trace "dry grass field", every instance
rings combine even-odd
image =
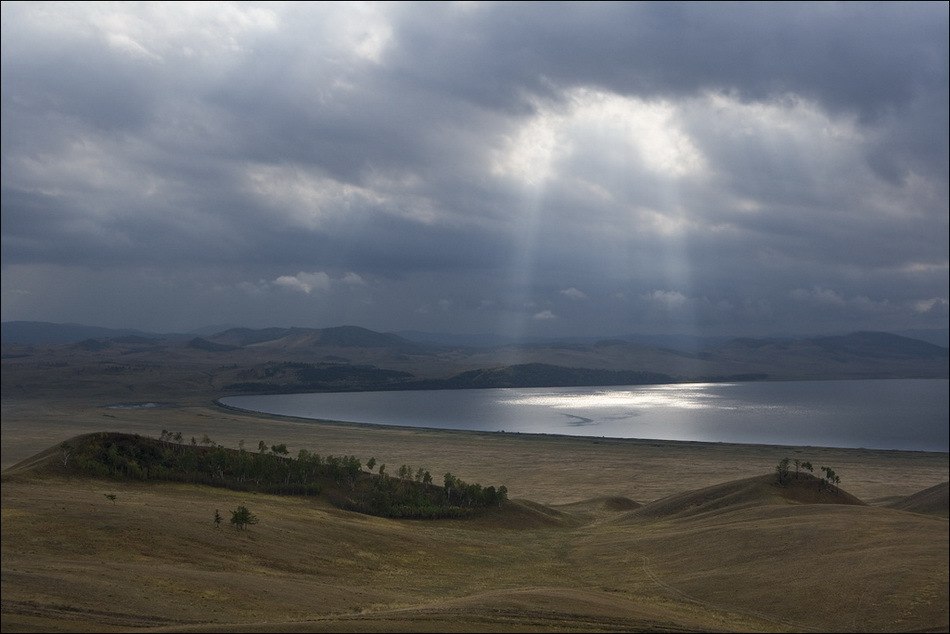
[[[195,401],[151,410],[118,410],[66,400],[4,401],[2,412],[2,631],[614,631],[946,631],[948,627],[948,541],[947,454],[599,439],[388,428],[242,414]],[[448,470],[468,481],[507,485],[516,504],[471,520],[399,521],[340,511],[321,499],[246,493],[182,484],[148,484],[37,475],[17,463],[72,436],[89,431],[124,431],[157,437],[162,428],[211,438],[225,445],[286,442],[293,453],[302,447],[323,454],[353,454],[392,465],[423,465],[438,475]],[[835,467],[849,496],[819,496],[803,487],[776,487],[768,475],[783,455]],[[240,504],[249,507],[261,521],[244,532],[212,523],[216,508],[226,517]]]

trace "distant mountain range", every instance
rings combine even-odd
[[[647,346],[687,352],[697,352],[710,346],[726,342],[733,338],[726,336],[704,336],[675,334],[655,335],[630,334],[605,337],[528,337],[520,339],[492,334],[463,335],[448,333],[434,333],[418,331],[399,331],[394,333],[411,341],[441,345],[488,348],[514,345],[541,346],[553,344],[571,344],[578,345],[593,344],[606,340],[623,341]]]
[[[280,347],[299,348],[303,347],[324,346],[378,348],[418,348],[419,346],[394,334],[381,333],[355,326],[342,326],[320,329],[296,328],[270,328],[258,330],[243,328],[234,328],[206,337],[210,342],[240,347],[277,343]]]
[[[627,334],[604,337],[530,337],[519,339],[489,333],[477,334],[436,333],[419,331],[400,331],[393,333],[381,333],[355,326],[344,326],[320,329],[304,328],[274,328],[254,329],[231,326],[209,326],[185,333],[157,333],[131,329],[117,329],[76,324],[27,321],[9,321],[0,324],[0,338],[3,344],[42,345],[75,343],[88,339],[109,339],[126,336],[136,336],[152,339],[190,339],[197,336],[220,343],[242,346],[296,335],[313,338],[315,332],[324,333],[324,341],[359,346],[372,346],[390,344],[402,345],[421,344],[456,347],[493,348],[509,346],[590,345],[611,341],[625,342],[653,348],[661,348],[684,352],[700,352],[741,338],[726,336],[708,336],[677,334]],[[943,348],[950,348],[950,329],[915,330],[889,332],[904,338],[920,340]],[[749,339],[763,341],[776,342],[801,340],[807,337],[789,335]]]
[[[38,345],[47,345],[75,343],[88,339],[103,339],[134,335],[156,339],[167,336],[133,329],[117,329],[84,325],[72,323],[58,323],[23,321],[10,321],[0,324],[0,338],[3,344]]]
[[[588,344],[594,344],[605,341],[620,341],[639,344],[643,346],[668,349],[684,352],[697,352],[720,345],[737,338],[733,336],[711,336],[676,334],[639,334],[633,333],[603,337],[529,337],[521,339],[486,333],[469,335],[415,331],[397,331],[395,334],[412,341],[442,345],[476,347],[497,347],[515,345]],[[945,348],[950,347],[950,329],[916,329],[899,331],[888,333],[908,338],[916,339]],[[760,337],[762,339],[772,341],[789,341],[806,338],[800,335]]]
[[[145,333],[133,330],[115,330],[74,325],[10,322],[3,324],[2,385],[4,398],[88,394],[92,391],[104,398],[140,394],[168,400],[174,394],[215,398],[223,394],[365,390],[622,385],[687,382],[905,378],[949,378],[948,349],[920,340],[882,332],[860,332],[844,335],[798,338],[679,339],[680,349],[672,347],[678,340],[650,338],[640,342],[621,339],[555,341],[480,347],[413,341],[392,333],[381,333],[355,326],[318,329],[300,328],[231,328],[210,335]]]

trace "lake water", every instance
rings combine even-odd
[[[402,426],[583,436],[739,443],[916,450],[948,452],[949,381],[945,380],[911,380],[796,381],[717,384],[679,384],[646,386],[365,392],[235,396],[220,399],[224,405],[260,412],[307,418]]]

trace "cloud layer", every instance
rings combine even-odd
[[[352,323],[374,328],[546,334],[681,332],[742,334],[946,327],[948,316],[948,13],[947,4],[806,4],[538,3],[102,4],[5,3],[2,7],[2,319],[32,319],[171,330],[220,323],[321,326]]]

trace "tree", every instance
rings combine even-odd
[[[214,513],[214,517],[213,520],[215,527],[216,528],[220,528],[221,523],[223,519],[221,515],[220,514],[218,509],[216,509]]]
[[[802,469],[806,470],[810,473],[814,473],[814,469],[812,463],[809,461],[802,461],[801,464]]]
[[[288,455],[289,451],[285,443],[280,443],[282,444],[272,445],[271,448],[272,453],[276,455]]]
[[[375,466],[377,461],[376,461],[375,457],[371,457],[367,462],[366,465],[369,471],[372,472]]]
[[[836,485],[840,483],[840,477],[836,473],[833,468],[824,466],[819,467],[826,474],[822,479],[822,483],[829,485]]]
[[[248,525],[252,525],[258,523],[257,517],[244,506],[239,506],[238,508],[232,511],[230,522],[233,525],[239,530],[244,530]]]
[[[267,449],[267,447],[266,443],[262,440],[260,440],[258,445],[259,453],[263,454]]]
[[[789,467],[790,461],[788,457],[783,457],[780,461],[776,467],[776,469],[778,476],[778,484],[783,485],[788,481],[789,475]]]

